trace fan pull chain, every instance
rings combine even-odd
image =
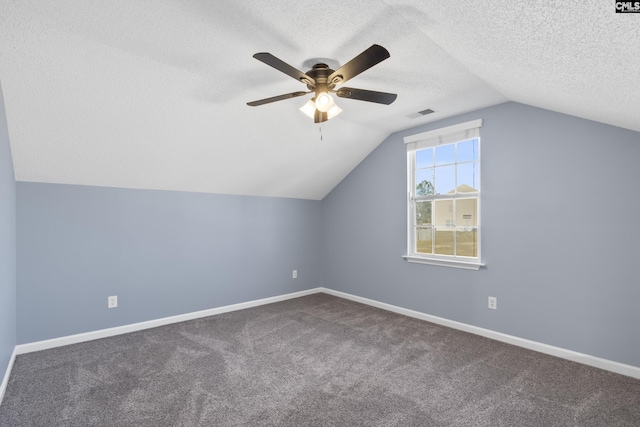
[[[323,141],[322,129],[320,125],[319,127],[320,139],[320,141]]]

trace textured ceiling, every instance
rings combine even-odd
[[[85,0],[0,1],[0,73],[17,180],[105,186],[321,199],[391,132],[510,100],[640,131],[640,14],[615,14],[613,1],[478,1],[372,0],[347,2],[191,0],[89,2]],[[348,86],[397,93],[399,98],[389,106],[338,98],[343,114],[319,126],[297,110],[311,95],[257,107],[247,107],[246,102],[300,90],[305,86],[252,58],[253,53],[267,51],[304,72],[320,59],[337,68],[376,42],[388,49],[392,57],[349,81]],[[417,110],[434,109],[436,114],[415,118]]]

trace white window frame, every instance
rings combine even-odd
[[[477,232],[478,246],[477,257],[470,257],[451,255],[423,254],[415,252],[415,200],[416,196],[415,192],[416,186],[415,179],[416,151],[427,148],[464,141],[478,138],[478,162],[479,168],[481,164],[480,157],[482,151],[480,147],[480,129],[482,125],[482,119],[471,121],[406,137],[404,139],[407,150],[407,251],[403,258],[410,262],[467,269],[477,270],[483,265],[481,255],[481,183],[476,193],[471,194],[477,198]],[[449,194],[441,197],[434,195],[431,199],[436,200],[453,198]],[[454,197],[456,199],[465,199],[465,194]],[[479,181],[481,182],[481,167],[479,169]],[[454,211],[453,219],[457,218]]]

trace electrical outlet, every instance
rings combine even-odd
[[[118,304],[117,296],[109,296],[108,299],[108,308],[115,308],[119,305]]]
[[[488,308],[490,309],[497,310],[497,298],[495,297],[488,297]]]
[[[298,273],[297,270],[293,270],[292,273],[292,278],[295,279],[298,277]]]

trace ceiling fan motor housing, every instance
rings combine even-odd
[[[342,76],[339,75],[334,77],[330,83],[327,78],[334,72],[327,64],[321,63],[313,65],[312,69],[307,72],[306,75],[312,78],[316,83],[312,82],[302,76],[301,81],[306,84],[309,90],[315,91],[316,95],[322,92],[328,92],[333,90],[337,84],[339,84],[342,80]]]

